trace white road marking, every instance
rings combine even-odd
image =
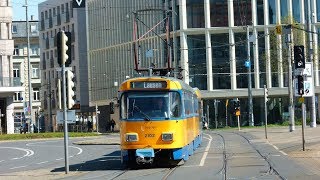
[[[280,151],[278,147],[274,145],[269,142],[267,143],[272,146],[281,153],[286,156],[288,155],[283,151],[281,149]]]
[[[279,152],[286,156],[288,155],[284,152],[280,150]]]
[[[14,169],[23,168],[27,166],[19,166],[10,168],[10,169]]]
[[[0,160],[0,162],[6,161],[4,160]]]
[[[178,166],[181,167],[190,168],[195,167],[199,167],[199,165],[184,165],[182,166]]]
[[[28,149],[13,147],[0,147],[2,149],[13,149],[23,151],[27,152],[26,153],[24,156],[13,158],[10,160],[15,160],[20,159],[25,157],[34,155],[34,152],[32,150]]]
[[[76,154],[79,155],[84,151],[80,148],[75,146],[68,146],[70,147],[78,149],[80,151]]]
[[[65,158],[57,158],[59,159],[55,159],[58,161],[63,159]]]
[[[42,164],[50,162],[48,161],[42,161],[44,162],[35,163],[38,164]]]
[[[62,146],[56,146],[50,145],[46,145],[43,143],[48,143],[59,142],[57,141],[42,141],[44,142],[39,142],[29,143],[25,145],[28,146],[45,146],[49,147],[47,146],[52,147],[64,147]],[[70,148],[74,148],[79,150],[79,152],[75,155],[79,155],[84,151],[80,148],[75,146],[67,146]]]
[[[119,158],[117,159],[110,159],[100,160],[98,160],[102,162],[107,161],[119,161],[121,159]]]
[[[201,160],[199,166],[204,166],[205,161],[208,154],[209,149],[210,149],[212,138],[209,134],[205,134],[209,136],[209,141],[206,148]]]

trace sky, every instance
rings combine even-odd
[[[22,6],[25,5],[25,0],[11,0],[11,1],[13,8],[13,20],[17,21],[21,20],[25,21],[26,19],[26,8]],[[29,21],[31,15],[34,15],[34,20],[38,20],[38,4],[45,1],[46,0],[28,0],[28,11]]]

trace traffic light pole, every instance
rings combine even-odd
[[[265,137],[267,140],[267,97],[268,93],[267,95],[268,91],[266,85],[264,85],[264,100],[265,114]]]
[[[62,79],[63,101],[63,113],[64,131],[64,143],[65,161],[65,173],[68,174],[69,170],[68,150],[68,134],[67,117],[67,111],[66,94],[66,82],[65,69],[65,65],[63,62],[62,67],[61,75]]]
[[[247,26],[247,60],[248,62],[249,60],[250,64],[248,68],[248,92],[249,104],[248,102],[249,108],[249,126],[254,126],[254,121],[253,110],[252,93],[252,89],[251,72],[251,61],[250,56],[251,56],[250,53],[250,44],[249,35],[250,37],[249,30],[249,26]]]
[[[292,64],[293,60],[292,59],[293,43],[293,39],[292,24],[292,17],[291,17],[289,33],[287,34],[288,52],[288,79],[289,83],[288,87],[289,99],[289,131],[291,132],[295,130],[295,126],[294,111],[294,103],[293,98],[294,94],[293,93],[293,79]]]
[[[66,45],[67,37],[63,31],[60,32],[60,36],[57,38],[61,38],[59,41],[61,49],[59,49],[57,50],[62,52],[60,53],[61,57],[61,67],[62,87],[63,107],[63,112],[64,132],[64,142],[65,162],[65,173],[68,174],[69,172],[68,146],[68,132],[67,119],[67,115],[66,88],[66,65],[65,65],[67,58],[68,60],[68,56],[66,53],[69,47]]]
[[[307,43],[308,49],[309,62],[313,62],[313,57],[314,57],[312,53],[313,53],[313,36],[311,30],[312,32],[311,23],[311,4],[310,0],[307,0],[307,26],[309,41],[309,43]],[[316,105],[315,107],[316,102],[315,98],[315,94],[314,92],[311,98],[311,120],[310,127],[316,127]],[[312,74],[312,80],[314,84],[314,74]]]

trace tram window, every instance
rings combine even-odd
[[[191,97],[190,93],[185,92],[184,95],[185,112],[186,115],[189,115],[193,113],[192,100],[192,95]]]
[[[120,110],[121,114],[121,118],[126,119],[127,117],[127,94],[124,94],[121,98],[121,109]]]
[[[170,111],[171,117],[176,118],[181,116],[181,104],[180,95],[176,92],[171,92],[170,95]]]

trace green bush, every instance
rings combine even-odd
[[[6,134],[0,135],[0,140],[13,140],[30,139],[35,139],[52,138],[62,138],[64,137],[64,133],[62,132],[57,132],[53,133],[36,133],[18,134]],[[68,135],[70,137],[81,137],[94,136],[98,136],[98,134],[94,133],[87,133],[73,132],[69,132]]]

